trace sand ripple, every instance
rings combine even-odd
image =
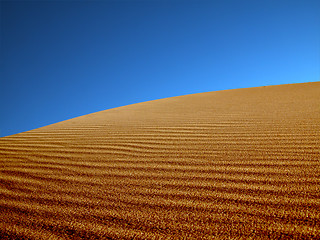
[[[205,93],[177,97],[142,103],[99,112],[55,124],[27,132],[6,137],[0,139],[0,239],[221,239],[316,239],[320,237],[320,83],[306,83]]]

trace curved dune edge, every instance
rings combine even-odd
[[[320,82],[316,82],[211,92],[175,97],[121,107],[91,114],[15,135],[0,138],[0,239],[203,239],[280,239],[315,239],[320,237]]]

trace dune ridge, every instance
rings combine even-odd
[[[121,107],[90,114],[19,134],[0,138],[0,238],[5,239],[316,239],[320,237],[320,82],[315,82],[211,92],[168,98]]]

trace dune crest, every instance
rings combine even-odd
[[[198,239],[280,239],[315,239],[320,237],[320,82],[219,91],[182,96],[141,103],[90,114],[19,134],[0,138],[0,238],[5,239]]]

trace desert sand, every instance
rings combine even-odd
[[[15,135],[0,138],[0,239],[247,239],[320,239],[320,82],[314,82],[211,92],[168,98],[116,108],[83,116]]]

